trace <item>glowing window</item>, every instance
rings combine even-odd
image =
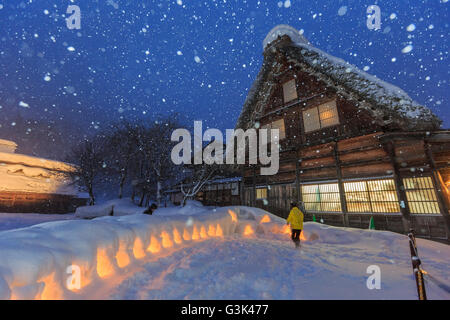
[[[256,199],[267,199],[267,190],[268,192],[267,188],[259,188],[257,189],[256,190]]]
[[[333,126],[339,124],[339,119],[337,109],[336,101],[334,100],[310,109],[303,111],[303,120],[305,132],[310,132],[318,130],[326,127]]]
[[[280,119],[278,120],[273,122],[269,124],[262,126],[261,129],[278,129],[279,131],[279,140],[282,140],[286,138],[285,130],[285,126],[284,119]],[[271,136],[270,132],[268,132],[268,142],[270,142],[270,138]]]
[[[309,211],[322,212],[342,212],[341,206],[339,188],[337,182],[332,184],[324,184],[302,185],[302,199],[304,203],[305,210]]]
[[[400,210],[394,179],[384,179],[382,180],[376,180],[352,182],[344,183],[344,187],[348,212],[386,213],[395,213],[400,212]]]
[[[284,83],[283,87],[284,99],[284,103],[287,103],[294,100],[298,98],[295,79],[293,79],[289,81],[285,83]]]
[[[437,199],[436,194],[433,183],[431,177],[422,177],[418,178],[409,178],[403,179],[404,184],[409,208],[411,213],[416,214],[439,214],[440,212],[439,205]]]

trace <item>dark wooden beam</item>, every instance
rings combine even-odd
[[[339,157],[338,146],[337,142],[336,142],[333,148],[335,161],[336,165],[336,171],[338,180],[338,184],[340,196],[341,207],[343,215],[343,223],[345,227],[349,227],[348,213],[347,204],[346,202],[345,191],[343,183],[341,165],[340,159]]]
[[[390,158],[391,163],[394,169],[393,175],[397,193],[397,196],[400,203],[400,209],[402,216],[402,220],[405,234],[409,233],[411,229],[411,214],[408,206],[408,202],[402,177],[401,177],[398,165],[395,160],[395,144],[391,141],[389,141],[383,145]]]
[[[446,201],[442,192],[442,186],[438,177],[438,173],[436,167],[436,165],[431,148],[429,143],[425,142],[425,151],[431,167],[432,171],[432,178],[437,195],[438,202],[440,209],[441,213],[444,218],[445,223],[447,227],[447,239],[450,240],[450,218],[449,209]]]

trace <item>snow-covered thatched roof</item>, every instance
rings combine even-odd
[[[367,110],[373,117],[375,121],[381,125],[395,124],[395,126],[407,131],[426,130],[434,130],[439,129],[441,121],[430,109],[415,102],[402,89],[381,80],[336,57],[330,55],[312,46],[307,39],[291,27],[283,25],[273,29],[266,38],[263,43],[265,50],[264,54],[265,58],[261,70],[250,91],[237,124],[237,128],[249,128],[254,120],[254,113],[266,103],[276,83],[272,83],[274,70],[278,62],[276,56],[281,53],[290,65],[298,68],[335,89],[337,93],[349,99],[358,101],[358,107]]]
[[[0,152],[14,153],[17,147],[17,145],[15,142],[8,140],[0,139]]]

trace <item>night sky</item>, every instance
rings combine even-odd
[[[450,94],[448,54],[449,0],[417,1],[336,1],[280,1],[194,0],[146,1],[102,0],[66,1],[44,0],[12,1],[0,0],[0,123],[4,126],[13,125],[6,120],[8,115],[19,113],[27,118],[69,123],[82,131],[97,131],[108,123],[123,118],[153,122],[155,115],[179,112],[190,121],[203,119],[205,126],[223,129],[234,127],[248,92],[262,64],[262,41],[269,31],[278,24],[288,24],[302,31],[313,45],[403,89],[415,100],[429,107],[445,121],[443,127],[450,128],[450,116],[447,111]],[[69,4],[80,5],[82,15],[81,30],[68,30],[64,15]],[[373,4],[380,6],[382,14],[381,30],[373,31],[366,28],[366,7]],[[402,54],[402,49],[411,44],[414,50]]]

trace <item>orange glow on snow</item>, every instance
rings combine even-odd
[[[135,240],[133,248],[133,253],[135,258],[137,259],[141,259],[145,257],[146,255],[142,241],[138,236]]]
[[[269,216],[268,215],[264,215],[260,222],[261,223],[267,223],[271,222],[271,220]]]
[[[200,236],[203,240],[204,239],[208,238],[207,231],[206,233],[206,229],[202,224],[200,231]]]
[[[126,246],[122,243],[119,246],[118,252],[117,252],[116,257],[117,265],[120,267],[118,268],[123,268],[130,264],[130,259],[128,255]]]
[[[181,244],[182,242],[181,234],[179,232],[176,228],[174,228],[173,233],[173,238],[175,243],[177,244]]]
[[[247,225],[244,230],[244,236],[249,236],[253,234],[254,234],[253,227],[252,229],[251,225]]]
[[[36,299],[47,300],[57,300],[62,299],[63,295],[63,292],[61,288],[55,280],[55,272],[53,272],[53,273],[43,278],[39,281],[37,282],[43,282],[44,284],[44,288],[41,294],[36,297]]]
[[[235,212],[230,209],[229,208],[228,213],[229,213],[231,217],[233,222],[237,222],[238,220],[237,221],[237,216]]]
[[[112,263],[106,253],[106,249],[98,249],[97,252],[97,273],[100,278],[104,278],[109,276],[113,274],[114,272],[114,267]]]
[[[170,235],[165,231],[164,230],[161,234],[162,242],[162,246],[165,248],[169,248],[173,246],[173,242],[170,237]]]
[[[216,235],[216,231],[214,226],[213,225],[209,225],[208,234],[208,236],[213,237],[217,236]]]
[[[286,224],[283,228],[282,233],[287,234],[291,234],[291,228],[287,225]]]
[[[216,232],[216,237],[223,237],[223,231],[220,225],[218,224],[217,223]]]
[[[153,253],[157,253],[161,251],[161,246],[160,242],[155,238],[157,237],[151,236],[151,239],[149,247],[148,246],[147,251]]]
[[[192,236],[192,240],[199,240],[200,238],[200,236],[198,230],[196,226],[194,226],[193,229]]]
[[[183,239],[186,241],[190,241],[191,239],[191,237],[188,231],[186,230],[188,229],[184,229],[183,234]]]
[[[304,241],[308,241],[307,240],[306,236],[305,236],[303,231],[302,231],[300,236],[300,240]]]

